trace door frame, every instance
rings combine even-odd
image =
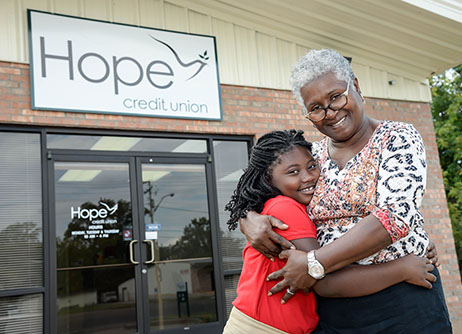
[[[138,334],[159,333],[174,334],[186,332],[197,334],[217,333],[223,328],[226,318],[223,273],[223,269],[221,261],[221,250],[219,246],[219,223],[214,170],[212,163],[211,155],[202,153],[138,152],[96,151],[79,150],[47,149],[47,171],[48,227],[49,235],[48,239],[49,261],[47,276],[49,277],[49,293],[48,314],[50,334],[57,334],[57,303],[56,244],[55,187],[54,162],[92,162],[127,163],[129,167],[130,191],[130,196],[132,203],[133,234],[142,237],[144,231],[139,231],[145,217],[140,215],[143,205],[143,192],[141,174],[141,163],[152,157],[157,163],[188,164],[201,164],[205,166],[205,171],[208,207],[211,227],[211,234],[212,254],[216,299],[217,321],[200,325],[195,325],[185,328],[181,328],[150,331],[149,324],[149,314],[148,299],[143,297],[143,293],[147,287],[147,280],[142,277],[141,271],[145,265],[147,254],[146,248],[141,245],[145,243],[140,240],[135,248],[135,257],[139,259],[140,265],[135,265],[136,302]]]

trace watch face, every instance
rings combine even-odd
[[[314,278],[317,279],[321,279],[325,276],[324,269],[324,268],[321,263],[316,260],[313,251],[312,251],[308,253],[308,274]]]
[[[315,277],[319,277],[323,275],[323,271],[321,267],[317,265],[316,265],[312,267],[310,271],[312,272],[314,278]]]

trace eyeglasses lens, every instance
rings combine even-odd
[[[343,108],[347,103],[347,99],[346,95],[340,95],[325,108],[319,108],[315,110],[310,113],[305,113],[305,117],[315,122],[323,120],[326,116],[327,112],[327,109],[331,109],[333,111],[337,111]]]
[[[344,95],[340,95],[333,101],[329,104],[328,108],[329,108],[332,110],[336,111],[342,108],[346,105],[347,99],[348,98]]]

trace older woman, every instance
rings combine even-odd
[[[358,81],[346,59],[333,50],[312,50],[298,61],[292,73],[291,82],[294,94],[304,110],[305,116],[326,137],[314,146],[314,154],[321,168],[321,174],[310,207],[311,215],[317,225],[317,238],[322,247],[318,250],[307,253],[295,250],[282,251],[281,257],[288,258],[286,267],[270,275],[270,279],[285,277],[270,290],[274,293],[288,287],[284,300],[290,299],[293,290],[310,288],[325,275],[355,262],[365,265],[391,261],[411,253],[425,257],[429,241],[423,226],[423,217],[419,210],[425,189],[426,177],[426,162],[424,146],[420,135],[412,125],[389,121],[378,121],[367,116],[364,112],[364,102]],[[323,333],[452,333],[451,327],[440,279],[430,291],[404,282],[372,295],[356,298],[318,298],[318,309],[320,320],[319,331]],[[291,244],[270,232],[270,225],[281,226],[270,217],[251,212],[241,222],[241,228],[252,246],[268,256],[274,255],[274,245],[270,239],[286,246]],[[434,274],[439,276],[436,268]]]

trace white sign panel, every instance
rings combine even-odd
[[[187,118],[221,120],[221,107],[215,38],[210,36],[197,35],[123,25],[33,11],[29,11],[31,64],[32,108],[38,109],[121,114],[176,118]]]

